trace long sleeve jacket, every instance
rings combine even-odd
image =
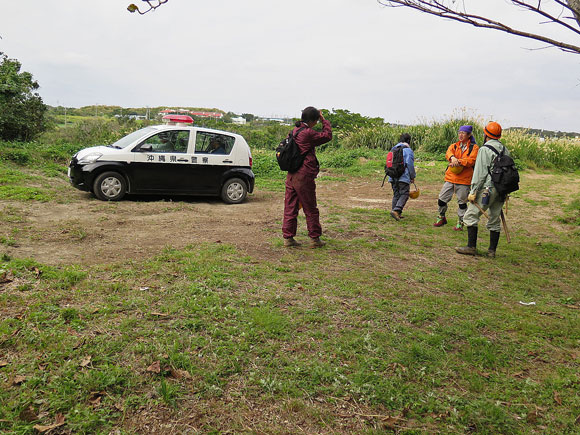
[[[303,165],[300,168],[296,173],[316,177],[319,171],[319,164],[316,156],[315,147],[328,142],[332,139],[332,130],[330,122],[325,119],[322,122],[322,131],[319,132],[308,127],[305,123],[301,123],[301,127],[295,127],[293,133],[295,136],[295,141],[299,148],[301,153],[305,156]],[[302,128],[303,128],[297,136],[296,133]]]
[[[450,171],[449,166],[445,173],[445,181],[455,184],[470,185],[479,148],[477,144],[474,143],[470,152],[471,143],[468,143],[464,151],[463,149],[462,151],[461,142],[457,142],[451,145],[450,145],[446,153],[446,160],[450,162],[452,157],[456,157],[459,161],[460,165],[464,168],[458,175]]]
[[[475,164],[471,184],[470,193],[474,194],[478,191],[481,191],[489,187],[493,187],[490,172],[497,154],[485,146],[482,146],[479,150]],[[486,141],[485,145],[491,146],[499,152],[505,149],[504,153],[509,156],[510,154],[506,147],[499,141],[494,139]]]

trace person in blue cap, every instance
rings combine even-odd
[[[448,223],[445,215],[448,207],[448,203],[455,193],[458,203],[458,220],[454,230],[458,231],[462,231],[464,225],[463,218],[467,210],[467,201],[476,160],[479,148],[472,133],[473,129],[471,125],[464,125],[459,128],[458,137],[458,142],[451,144],[446,153],[446,159],[449,163],[445,173],[444,184],[441,189],[438,199],[438,209],[439,213],[436,221],[433,225],[438,228]]]

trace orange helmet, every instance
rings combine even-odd
[[[498,139],[501,137],[502,131],[502,127],[496,122],[492,122],[494,121],[488,123],[484,130],[485,135],[489,137],[494,139]]]
[[[456,174],[456,175],[461,173],[463,171],[464,167],[462,166],[450,166],[449,169],[452,173]]]

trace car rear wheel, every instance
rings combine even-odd
[[[124,177],[120,174],[116,172],[105,172],[96,177],[94,184],[94,193],[97,198],[104,201],[116,201],[120,200],[125,196],[127,184]]]
[[[226,181],[222,188],[221,195],[224,202],[231,204],[235,204],[240,203],[244,201],[247,195],[247,186],[245,182],[241,179],[237,178],[233,178]]]

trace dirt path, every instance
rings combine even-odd
[[[146,258],[159,252],[166,247],[182,248],[187,245],[209,242],[219,242],[232,244],[242,251],[264,259],[281,254],[274,241],[280,237],[280,227],[283,208],[283,193],[258,191],[243,204],[235,205],[226,205],[218,199],[198,198],[186,198],[132,197],[125,201],[108,203],[97,200],[89,194],[65,188],[66,203],[18,202],[0,201],[0,209],[8,219],[2,232],[6,237],[15,240],[16,246],[4,246],[9,255],[21,258],[32,258],[45,264],[100,264],[132,259]],[[321,204],[321,213],[324,219],[325,209],[330,205],[353,207],[387,207],[386,191],[377,190],[376,182],[371,183],[359,180],[343,183],[319,183],[318,192]]]
[[[244,204],[226,205],[218,199],[198,198],[153,198],[133,197],[123,201],[110,203],[99,201],[89,194],[77,191],[68,186],[63,186],[66,203],[51,203],[0,201],[0,211],[4,221],[0,235],[15,242],[2,244],[3,252],[18,258],[31,258],[45,264],[101,264],[149,257],[158,253],[165,247],[179,248],[206,242],[219,242],[232,244],[241,251],[258,258],[276,258],[285,254],[276,242],[281,236],[280,230],[283,208],[283,192],[256,191]],[[322,224],[332,210],[357,208],[389,209],[392,194],[388,183],[381,189],[380,181],[353,178],[346,181],[320,180],[317,185]],[[423,184],[421,198],[409,202],[406,210],[436,210],[435,203],[440,184]],[[517,206],[510,219],[515,232],[525,217],[517,215]],[[348,235],[333,235],[348,238]]]

